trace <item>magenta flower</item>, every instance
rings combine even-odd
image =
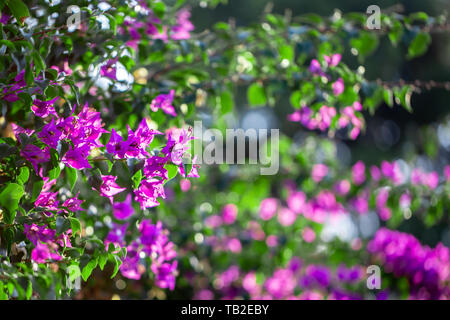
[[[128,194],[126,200],[123,202],[118,202],[114,203],[113,208],[113,213],[116,219],[123,220],[134,214],[134,209],[132,205],[132,203],[131,194]]]
[[[126,151],[124,147],[125,147],[123,140],[123,139],[113,128],[111,131],[111,136],[109,141],[106,147],[107,152],[116,156],[120,159],[124,157]]]
[[[411,202],[411,195],[407,192],[401,195],[399,199],[399,206],[403,209],[408,208],[410,206]]]
[[[444,175],[448,183],[450,180],[450,165],[446,165],[444,168]]]
[[[329,56],[324,55],[323,57],[326,62],[328,66],[337,66],[339,63],[342,57],[341,54],[331,54],[333,55]]]
[[[337,96],[343,93],[345,86],[344,87],[344,82],[342,78],[339,78],[337,81],[332,84],[333,93],[336,97]]]
[[[118,185],[115,181],[116,181],[117,177],[110,175],[101,175],[103,182],[99,190],[101,196],[107,197],[112,201],[113,196],[121,192],[122,192],[127,189],[123,188]]]
[[[269,220],[275,215],[278,208],[278,200],[275,198],[267,198],[263,200],[262,199],[260,206],[259,214],[262,220]]]
[[[171,290],[173,290],[175,286],[175,276],[177,273],[177,261],[173,261],[170,263],[164,263],[160,265],[156,264],[152,264],[151,269],[155,275],[155,283],[158,287],[163,288],[168,288]]]
[[[176,13],[176,18],[177,24],[171,28],[171,33],[170,37],[174,40],[185,40],[190,38],[190,32],[194,30],[194,26],[190,21],[189,19],[191,14],[190,14],[189,10],[185,9],[182,9]]]
[[[357,213],[362,214],[363,214],[367,213],[369,208],[368,201],[365,196],[357,196],[351,200],[351,204]]]
[[[159,220],[156,224],[154,224],[149,220],[143,220],[139,226],[139,230],[141,234],[140,238],[140,242],[145,245],[150,246],[155,245],[160,239],[161,234],[162,236],[163,230],[162,224]]]
[[[36,246],[32,251],[31,254],[31,258],[34,262],[39,263],[45,263],[51,260],[57,261],[62,260],[61,256],[50,249],[48,244],[46,244],[38,242]]]
[[[78,194],[77,193],[76,197],[67,199],[63,204],[63,207],[65,207],[69,209],[71,212],[80,211],[85,210],[79,206],[83,203],[83,200],[79,200],[78,198]]]
[[[211,216],[206,217],[204,222],[206,226],[213,229],[221,226],[223,222],[221,217],[218,215],[211,215]]]
[[[319,61],[316,59],[312,59],[309,67],[309,71],[314,74],[323,74],[322,70],[321,72],[321,67]]]
[[[38,242],[47,242],[53,240],[55,236],[56,232],[55,230],[49,229],[45,226],[39,226],[33,223],[32,225],[24,224],[24,232],[26,237],[36,246]]]
[[[47,124],[42,128],[41,132],[37,133],[37,136],[45,143],[52,148],[56,149],[62,133],[56,126],[55,123],[55,118],[52,118],[51,122]]]
[[[135,133],[135,134],[139,139],[139,144],[141,148],[145,150],[146,146],[147,148],[153,140],[155,135],[161,135],[162,133],[156,130],[150,129],[148,126],[147,120],[144,117],[140,123]]]
[[[15,136],[18,141],[22,142],[20,136],[21,133],[25,134],[29,136],[31,136],[34,132],[34,130],[29,129],[25,129],[14,123],[11,123],[12,130]]]
[[[313,229],[309,227],[305,227],[302,231],[302,237],[305,242],[310,243],[314,241],[316,237],[316,235]]]
[[[57,193],[47,192],[41,192],[41,193],[36,200],[34,204],[37,207],[41,207],[45,208],[49,210],[58,210],[58,206],[59,202],[57,199]]]
[[[77,147],[74,147],[70,146],[69,149],[63,157],[61,161],[65,164],[75,169],[79,170],[87,168],[92,168],[92,167],[87,159],[89,152],[89,147],[86,143]]]
[[[384,176],[389,179],[397,185],[401,183],[403,179],[403,176],[398,165],[395,161],[391,163],[387,161],[382,161],[381,167],[381,171]]]
[[[174,108],[172,104],[174,99],[175,91],[176,90],[172,90],[167,94],[162,94],[158,95],[151,103],[150,108],[153,112],[159,111],[157,110],[160,109],[167,114],[174,116],[176,116],[176,113]]]
[[[364,182],[366,178],[365,173],[365,164],[361,161],[359,161],[355,163],[355,164],[352,168],[352,180],[355,185],[359,185],[363,183]]]
[[[36,174],[38,174],[38,164],[48,162],[50,159],[50,151],[48,147],[42,149],[32,144],[28,144],[22,149],[20,154],[27,160],[30,162],[35,170]]]
[[[159,205],[159,202],[157,200],[158,197],[166,198],[165,193],[163,188],[164,180],[150,179],[142,181],[140,187],[135,191],[135,200],[141,204],[142,209],[154,207]]]
[[[123,246],[124,244],[125,233],[128,226],[128,222],[122,225],[114,223],[111,225],[114,227],[112,227],[104,241],[105,248],[107,249],[110,243],[114,244],[115,247],[119,246]]]
[[[302,212],[304,204],[305,204],[306,200],[306,196],[303,192],[299,191],[300,192],[294,191],[296,192],[292,192],[288,195],[287,202],[288,206],[294,213],[298,214]]]
[[[312,169],[312,179],[317,183],[321,181],[327,174],[328,172],[328,168],[326,165],[322,164],[315,164]]]
[[[117,80],[116,73],[116,64],[118,60],[117,57],[116,59],[112,59],[108,60],[108,62],[101,67],[100,71],[100,75],[103,77],[107,77],[113,80]]]
[[[344,196],[350,191],[351,185],[349,181],[347,180],[341,180],[335,184],[334,188],[337,194]]]
[[[238,213],[238,209],[236,205],[232,204],[228,204],[223,207],[221,215],[222,215],[223,222],[226,224],[233,224],[236,219]]]
[[[380,169],[376,166],[371,166],[370,171],[371,175],[373,180],[378,181],[381,179],[381,173]]]
[[[297,216],[294,212],[287,208],[281,208],[279,212],[278,213],[278,222],[283,226],[288,226],[292,225],[295,221],[297,217]]]
[[[53,105],[59,98],[60,97],[55,97],[55,98],[48,101],[44,101],[37,99],[34,100],[31,108],[35,115],[44,118],[52,114],[56,116],[57,116],[57,114],[53,106]]]

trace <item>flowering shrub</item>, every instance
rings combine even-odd
[[[232,23],[217,22],[210,30],[197,30],[190,13],[198,1],[169,3],[146,0],[110,1],[82,0],[75,5],[37,0],[8,0],[0,3],[0,95],[2,104],[0,150],[0,299],[89,298],[133,297],[148,298],[352,299],[377,298],[449,299],[449,248],[440,243],[430,248],[405,230],[405,222],[413,217],[429,228],[448,227],[448,209],[450,205],[450,165],[434,151],[424,161],[419,146],[412,153],[375,161],[362,158],[340,163],[337,149],[363,137],[371,117],[383,103],[412,111],[411,95],[433,85],[420,83],[373,81],[365,77],[364,59],[375,51],[386,34],[393,45],[406,45],[408,60],[425,54],[431,39],[430,29],[446,26],[445,17],[430,17],[423,12],[407,15],[381,13],[382,33],[365,28],[366,14],[336,14],[329,18],[307,15],[295,19],[266,12],[261,23],[241,28]],[[199,119],[221,132],[235,126],[242,111],[237,105],[241,97],[254,111],[270,105],[275,110],[287,96],[293,109],[279,117],[301,134],[300,138],[283,131],[279,142],[280,172],[273,176],[257,176],[253,165],[200,165],[191,145],[203,137],[195,137],[192,126]],[[368,291],[366,268],[374,263],[383,268],[381,292]],[[226,1],[200,1],[200,7],[213,7]],[[353,62],[347,53],[357,56],[359,67],[353,70]],[[432,145],[445,155],[449,147]]]

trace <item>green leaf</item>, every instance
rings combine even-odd
[[[67,269],[67,271],[69,275],[69,281],[72,282],[76,280],[77,278],[81,276],[81,272],[79,266],[75,264],[71,264]]]
[[[15,52],[16,51],[16,47],[15,47],[13,42],[9,40],[3,39],[1,40],[0,41],[0,47],[2,47],[4,45],[8,47],[11,51],[11,52]]]
[[[292,92],[291,97],[290,95],[290,99],[291,105],[295,108],[300,108],[301,104],[300,105],[301,96],[302,96],[301,92],[297,90],[297,91]]]
[[[38,73],[43,70],[45,70],[46,66],[46,65],[43,59],[39,53],[40,52],[34,51],[33,51],[31,55],[32,55],[33,60],[36,67],[36,73]]]
[[[77,170],[71,167],[67,166],[65,166],[65,170],[66,176],[70,185],[70,190],[73,191],[73,189],[76,183],[77,179]]]
[[[17,182],[21,185],[23,185],[27,182],[29,178],[30,172],[28,167],[21,167],[20,170],[19,174],[17,178]]]
[[[115,266],[113,272],[111,276],[111,279],[115,277],[118,272],[120,267],[122,263],[121,259],[118,256],[114,255],[113,254]]]
[[[28,283],[26,291],[26,299],[29,300],[31,299],[32,293],[33,292],[32,289],[32,281],[30,280],[28,280]]]
[[[15,183],[9,183],[3,190],[0,194],[0,205],[8,211],[4,217],[4,221],[8,224],[13,223],[19,203],[24,193],[24,189],[23,186]]]
[[[44,181],[43,180],[39,180],[33,183],[31,202],[34,202],[40,194],[43,186],[44,185]]]
[[[389,89],[384,89],[383,95],[386,103],[389,107],[393,107],[393,94],[391,90]]]
[[[391,42],[395,47],[401,38],[404,32],[403,26],[402,23],[396,20],[393,20],[393,25],[390,30],[388,35]]]
[[[106,253],[101,254],[98,258],[98,264],[101,270],[103,271],[105,265],[108,259],[108,254]]]
[[[353,48],[357,50],[357,54],[362,58],[366,57],[367,56],[375,50],[378,46],[379,41],[376,35],[372,33],[363,31],[361,31],[360,35],[358,38],[354,38],[350,40],[350,43]]]
[[[87,281],[93,270],[97,267],[98,261],[98,257],[96,257],[96,258],[89,261],[83,269],[82,272],[82,277],[84,281]]]
[[[49,171],[49,179],[50,181],[58,178],[60,174],[61,170],[58,164],[55,167]]]
[[[430,34],[422,32],[416,35],[416,36],[410,44],[408,48],[408,51],[407,58],[410,59],[423,55],[427,50],[428,47],[431,42],[431,38]]]
[[[166,164],[164,167],[168,172],[168,180],[170,180],[174,178],[177,174],[178,170],[178,166],[168,163],[170,164]]]
[[[73,217],[69,217],[72,231],[72,235],[73,234],[75,235],[76,232],[80,232],[81,235],[81,225],[80,221],[76,218]]]
[[[17,20],[20,24],[23,24],[24,20],[28,17],[30,16],[27,6],[20,0],[6,0],[6,3],[10,10],[12,14]]]
[[[411,113],[413,112],[411,104],[412,87],[410,86],[405,86],[403,87],[394,89],[394,95],[396,99],[396,102],[404,107],[407,111]]]
[[[258,106],[265,105],[267,101],[267,99],[265,91],[263,86],[257,83],[252,83],[254,84],[250,85],[247,91],[247,95],[248,101],[251,106]]]
[[[26,83],[28,86],[32,86],[34,83],[34,76],[32,72],[31,67],[28,63],[25,68],[25,77]]]
[[[283,45],[279,47],[279,52],[281,60],[286,59],[290,62],[291,62],[295,59],[294,58],[295,55],[293,47],[289,45]]]
[[[234,106],[234,101],[232,93],[229,91],[223,91],[220,96],[220,100],[221,108],[222,115],[226,114],[232,111]]]
[[[133,185],[134,189],[138,189],[140,185],[142,178],[142,172],[143,171],[139,170],[132,176]]]

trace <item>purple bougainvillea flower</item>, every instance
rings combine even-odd
[[[365,164],[361,161],[359,161],[355,163],[355,164],[352,168],[352,180],[355,185],[359,185],[363,183],[364,182],[366,178],[365,173]]]
[[[191,14],[188,9],[182,9],[176,13],[176,18],[177,24],[171,28],[171,36],[170,34],[171,39],[176,40],[185,40],[190,38],[191,37],[190,32],[194,30],[194,25],[190,22],[189,17],[190,19]]]
[[[322,164],[316,164],[313,166],[312,173],[312,178],[315,182],[319,182],[326,176],[328,172],[328,168],[326,165]]]
[[[50,260],[58,261],[62,259],[62,257],[49,248],[49,244],[46,244],[38,242],[36,246],[32,251],[31,254],[31,258],[34,262],[39,263],[45,263],[49,261]]]
[[[116,246],[122,246],[124,245],[124,241],[125,233],[127,229],[128,225],[128,223],[126,223],[122,225],[114,223],[113,223],[110,231],[104,241],[105,248],[108,249],[110,243],[112,243]]]
[[[25,134],[29,136],[31,136],[34,132],[34,130],[29,129],[25,129],[18,125],[14,123],[11,123],[12,130],[14,134],[14,135],[18,141],[22,143],[20,136],[21,133]]]
[[[109,141],[106,147],[107,152],[116,156],[121,159],[124,157],[126,150],[123,148],[125,147],[123,139],[113,128],[111,131],[111,136]]]
[[[333,55],[329,56],[324,55],[323,57],[326,62],[328,66],[337,66],[339,63],[342,57],[341,54],[331,54]]]
[[[63,206],[67,208],[71,211],[73,212],[76,211],[80,211],[85,210],[79,206],[85,201],[78,199],[79,192],[74,198],[70,198],[66,200],[63,204]]]
[[[116,176],[108,175],[101,175],[103,182],[101,186],[99,191],[102,196],[110,198],[112,201],[112,197],[117,194],[127,189],[121,187],[115,182],[117,178]]]
[[[163,232],[162,224],[159,220],[156,224],[154,224],[149,220],[143,220],[139,226],[139,230],[141,234],[140,238],[140,242],[145,245],[150,246],[152,246],[156,244]]]
[[[145,269],[140,268],[139,261],[139,245],[134,241],[131,245],[127,246],[127,255],[120,267],[120,271],[123,276],[129,279],[138,280],[141,278],[141,275]]]
[[[167,114],[174,116],[176,116],[176,113],[174,108],[172,104],[174,99],[175,91],[176,90],[172,90],[167,94],[162,94],[158,95],[155,99],[153,99],[150,105],[150,109],[154,112],[158,111],[158,109],[160,109]]]
[[[193,140],[192,133],[192,128],[189,128],[189,130],[182,129],[176,132],[170,132],[168,136],[168,140],[167,145],[160,151],[169,157],[174,164],[181,166],[183,162],[182,159],[186,152],[190,147],[189,141]]]
[[[238,209],[236,205],[232,204],[228,204],[224,206],[221,213],[223,222],[226,224],[230,224],[234,223],[237,217],[238,211]]]
[[[343,93],[345,86],[344,87],[344,82],[342,78],[339,78],[337,81],[332,84],[333,93],[336,97],[337,96]]]
[[[62,133],[56,126],[55,123],[55,118],[52,118],[51,122],[47,124],[42,128],[41,132],[37,133],[37,136],[45,143],[52,148],[56,149]]]
[[[278,213],[278,222],[283,226],[288,226],[292,225],[295,221],[297,217],[297,215],[292,211],[288,208],[281,208]]]
[[[177,270],[177,261],[172,261],[172,263],[164,263],[160,265],[156,264],[152,264],[151,269],[155,275],[155,283],[158,287],[163,288],[168,288],[171,290],[173,290],[175,286],[175,277]]]
[[[351,185],[349,181],[344,179],[339,181],[335,184],[334,188],[337,194],[344,196],[350,191]]]
[[[86,143],[77,147],[74,147],[70,146],[69,149],[63,157],[62,160],[63,163],[75,169],[79,170],[87,168],[92,168],[92,167],[87,159],[89,151],[89,147]]]
[[[27,144],[21,151],[21,155],[31,163],[35,170],[36,174],[38,174],[38,164],[48,162],[50,159],[50,151],[48,147],[42,149],[32,144]]]
[[[35,245],[37,245],[38,241],[42,242],[46,242],[50,241],[55,238],[56,231],[51,229],[49,229],[45,226],[39,226],[33,223],[34,224],[28,225],[29,224],[24,224],[24,232],[26,237]]]
[[[145,150],[150,144],[153,140],[155,135],[159,135],[164,134],[156,130],[150,129],[148,126],[147,120],[144,117],[140,123],[135,133],[139,140],[139,144],[141,148]]]
[[[135,191],[135,200],[141,204],[142,209],[154,207],[159,205],[159,202],[157,200],[158,197],[166,198],[166,196],[163,188],[164,180],[152,179],[142,180],[140,187]]]
[[[68,247],[66,248],[71,248],[72,246],[70,240],[71,235],[72,237],[72,230],[70,229],[69,228],[66,232],[59,235],[55,241],[57,244],[63,248]]]
[[[1,18],[0,19],[0,23],[5,25],[5,23],[6,25],[11,17],[10,15],[4,13],[0,13]]]
[[[364,214],[368,212],[369,207],[367,198],[364,196],[357,196],[351,200],[351,204],[355,211],[360,214]]]
[[[117,72],[116,68],[116,64],[118,60],[117,57],[116,59],[112,59],[108,60],[108,62],[101,67],[100,71],[100,75],[103,77],[107,77],[113,80],[117,80],[116,72]]]
[[[122,220],[126,219],[132,215],[134,214],[134,209],[132,205],[132,198],[131,194],[128,194],[126,200],[123,202],[118,202],[114,203],[113,208],[113,213],[116,219]]]
[[[55,97],[55,98],[48,101],[44,101],[37,99],[34,100],[31,108],[35,115],[44,118],[52,114],[57,116],[57,114],[53,106],[53,105],[59,98],[60,97]]]
[[[41,192],[41,193],[38,197],[34,203],[36,207],[41,207],[45,208],[49,210],[58,210],[58,206],[59,202],[57,199],[57,193],[47,192]]]
[[[322,74],[321,67],[321,66],[318,60],[316,59],[312,59],[309,67],[309,71],[314,74]]]
[[[293,191],[295,192],[290,192],[287,199],[287,203],[290,210],[297,214],[301,213],[306,201],[306,194],[301,191]]]
[[[275,198],[267,198],[263,200],[262,200],[260,204],[260,207],[259,214],[262,220],[269,220],[275,215],[278,208],[278,200]]]

